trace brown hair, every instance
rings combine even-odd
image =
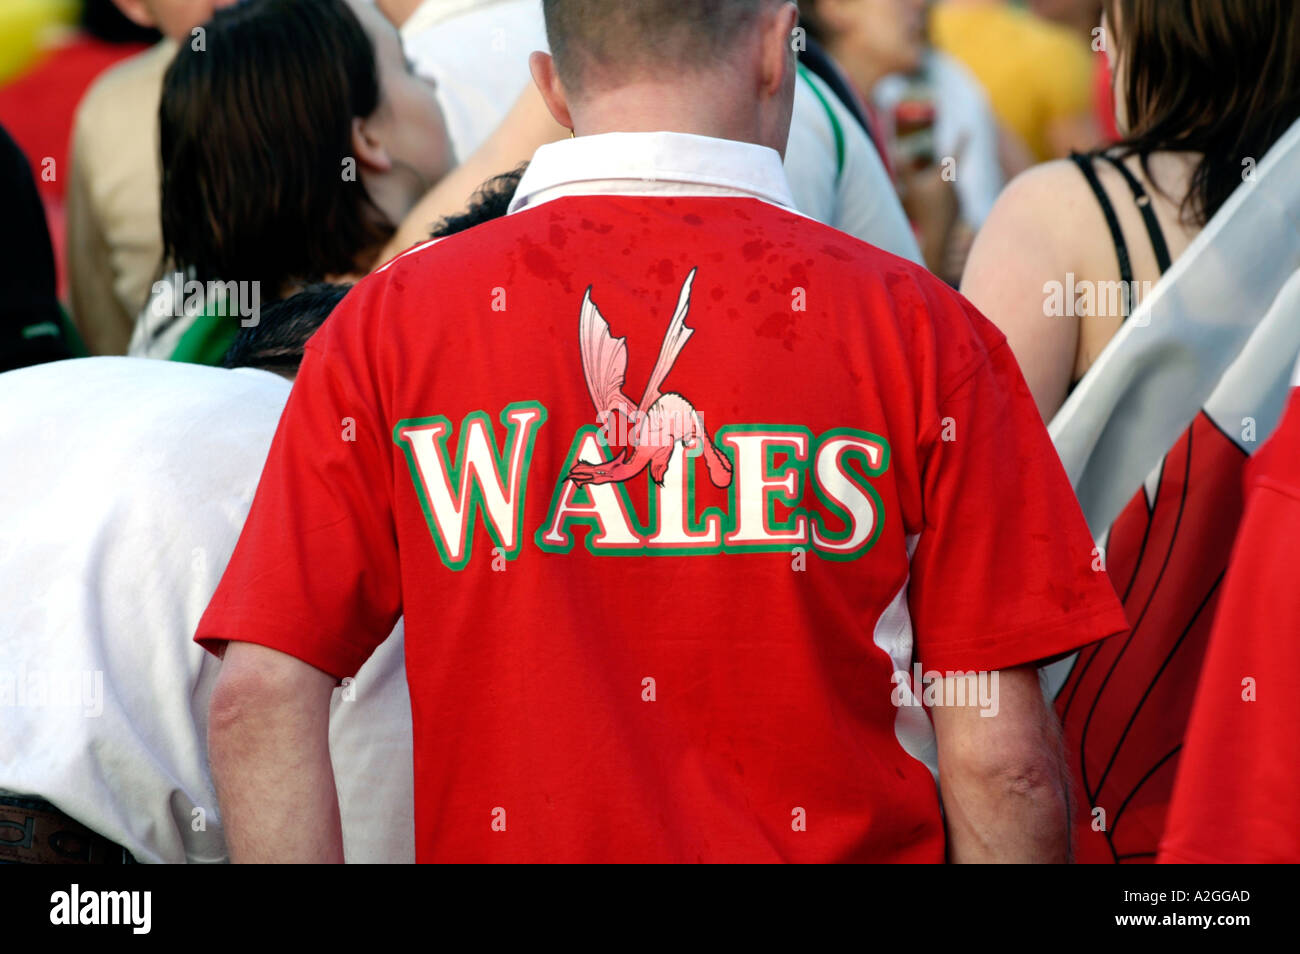
[[[345,0],[256,0],[219,11],[206,26],[206,46],[199,51],[184,43],[165,76],[160,108],[162,228],[165,254],[172,264],[201,281],[258,280],[273,299],[287,286],[351,272],[391,236],[395,229],[373,202],[359,176],[343,176],[351,151],[352,118],[371,116],[381,102],[379,75],[372,41]]]
[[[1149,179],[1149,154],[1160,151],[1201,153],[1181,209],[1184,220],[1204,226],[1242,181],[1245,159],[1258,161],[1300,115],[1300,4],[1294,0],[1104,0],[1108,21],[1119,26],[1118,43],[1110,48],[1112,64],[1125,70],[1126,88],[1117,92],[1127,108],[1128,135],[1119,145],[1121,155],[1138,155]]]
[[[657,69],[687,70],[716,62],[739,33],[752,22],[763,7],[777,0],[584,0],[542,0],[548,39],[560,78],[570,90],[577,90],[591,82],[608,83],[653,73]]]

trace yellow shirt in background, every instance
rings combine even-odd
[[[1019,135],[1040,162],[1055,157],[1047,132],[1055,121],[1087,116],[1091,111],[1093,64],[1088,44],[1073,32],[1020,9],[999,2],[979,3],[938,2],[931,11],[930,30],[933,45],[962,62],[984,86],[998,120]]]
[[[52,37],[57,36],[60,27],[70,29],[75,25],[80,5],[74,0],[4,0],[0,6],[0,85],[16,78],[49,48]]]

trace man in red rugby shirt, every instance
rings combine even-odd
[[[1296,674],[1300,669],[1300,588],[1295,585],[1300,524],[1300,371],[1297,367],[1288,410],[1276,432],[1247,465],[1244,510],[1192,710],[1158,860],[1162,863],[1300,863],[1300,792],[1295,777],[1300,761],[1300,703],[1297,699]]]
[[[1035,664],[1125,628],[1106,576],[1091,571],[1092,541],[1004,338],[957,294],[921,269],[794,213],[780,161],[792,113],[795,5],[774,0],[545,0],[551,57],[534,54],[533,73],[554,115],[578,136],[538,151],[504,219],[408,253],[359,285],[310,344],[238,548],[195,638],[226,657],[211,708],[210,752],[227,834],[235,860],[339,860],[338,819],[325,739],[328,697],[405,613],[415,752],[417,859],[427,861],[1063,860],[1068,854],[1066,788],[1054,722],[1040,692]]]

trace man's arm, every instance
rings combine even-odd
[[[1070,861],[1070,815],[1067,772],[1056,718],[1044,699],[1036,666],[1002,669],[989,684],[994,705],[983,709],[970,679],[964,688],[967,705],[933,707],[931,711],[938,747],[941,798],[945,812],[949,862],[1060,863]],[[945,679],[943,698],[953,698],[947,691],[954,679]]]
[[[251,643],[233,642],[228,645],[210,705],[208,734],[209,754],[226,839],[233,862],[342,863],[343,845],[338,802],[328,745],[329,709],[335,678],[287,654]]]

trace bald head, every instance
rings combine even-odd
[[[776,0],[543,0],[548,40],[560,79],[572,93],[672,72],[709,70],[728,58],[739,41],[758,24],[760,11],[776,4]]]
[[[784,153],[793,103],[796,65],[791,36],[797,22],[797,5],[787,0],[542,0],[551,53],[534,52],[529,63],[537,86],[555,120],[580,136],[614,132],[677,132],[756,143]]]

